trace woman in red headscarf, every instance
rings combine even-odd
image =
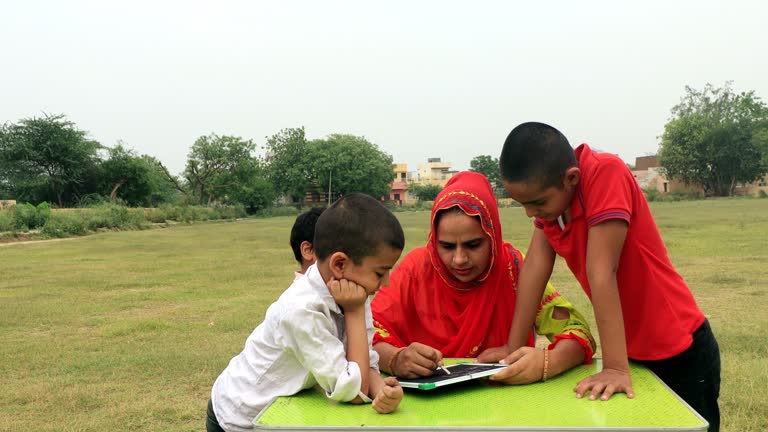
[[[510,244],[503,242],[497,204],[488,180],[480,173],[462,172],[451,178],[434,202],[431,215],[431,228],[426,246],[416,248],[406,255],[390,275],[390,284],[379,291],[371,304],[375,329],[374,348],[380,355],[380,368],[391,374],[407,378],[431,375],[444,357],[476,358],[484,362],[502,361],[511,365],[493,378],[508,384],[522,384],[546,379],[584,362],[589,363],[595,346],[586,319],[549,285],[545,291],[536,320],[536,331],[548,337],[552,343],[540,351],[534,348],[534,333],[530,335],[528,345],[510,354],[506,346],[515,306],[517,280],[523,260],[522,254]]]

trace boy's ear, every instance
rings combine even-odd
[[[329,258],[329,265],[332,275],[336,279],[343,279],[344,271],[350,264],[351,261],[348,255],[343,252],[334,252]]]
[[[316,259],[312,243],[308,241],[303,241],[300,245],[300,249],[301,255],[304,261],[309,263],[313,263]]]
[[[579,167],[574,166],[567,169],[564,176],[563,180],[564,186],[574,187],[578,184],[580,180],[581,174]]]

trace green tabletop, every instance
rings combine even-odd
[[[709,424],[660,381],[656,376],[643,366],[632,364],[631,369],[635,399],[629,399],[623,394],[614,395],[609,401],[591,401],[586,398],[577,399],[572,389],[578,381],[601,370],[601,362],[597,360],[591,365],[582,365],[545,382],[521,386],[500,386],[481,380],[476,380],[427,391],[406,389],[404,398],[395,412],[385,415],[378,414],[368,405],[353,405],[329,400],[320,389],[310,389],[291,397],[276,398],[254,421],[256,430],[320,430],[327,431],[372,430],[518,431],[589,430],[616,431],[705,431]]]

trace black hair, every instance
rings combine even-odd
[[[404,235],[401,225],[395,216],[377,200],[370,196],[359,193],[351,193],[340,198],[322,213],[316,224],[313,246],[318,260],[323,260],[336,252],[342,252],[348,255],[355,264],[360,265],[364,258],[377,254],[380,247],[385,245],[397,250],[402,250],[405,244]]]
[[[462,214],[467,214],[461,207],[456,205],[454,206],[445,208],[438,210],[435,215],[434,222],[434,227],[435,229],[439,226],[439,221],[442,219],[443,215],[451,213]],[[471,215],[473,216],[467,215],[471,217],[476,217],[479,221],[481,218],[477,215]]]
[[[501,175],[502,179],[507,182],[523,182],[537,185],[543,188],[556,187],[561,188],[564,174],[567,169],[577,165],[574,152],[565,136],[555,128],[544,123],[528,122],[519,125],[510,132],[504,144],[499,160]]]
[[[290,232],[290,244],[297,262],[302,263],[301,244],[305,241],[312,243],[314,240],[315,226],[318,219],[324,210],[324,208],[314,207],[298,215]]]

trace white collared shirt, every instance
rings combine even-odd
[[[252,420],[275,397],[292,395],[317,384],[325,390],[328,398],[339,401],[349,401],[357,397],[361,386],[361,369],[357,364],[346,360],[346,336],[344,316],[331,295],[316,265],[312,265],[303,277],[296,279],[292,284],[268,309],[264,320],[247,339],[243,351],[232,359],[213,385],[211,397],[216,418],[223,429],[230,432],[249,431],[253,429]],[[369,367],[377,369],[379,357],[371,345],[374,331],[369,298],[364,306],[369,348]]]

